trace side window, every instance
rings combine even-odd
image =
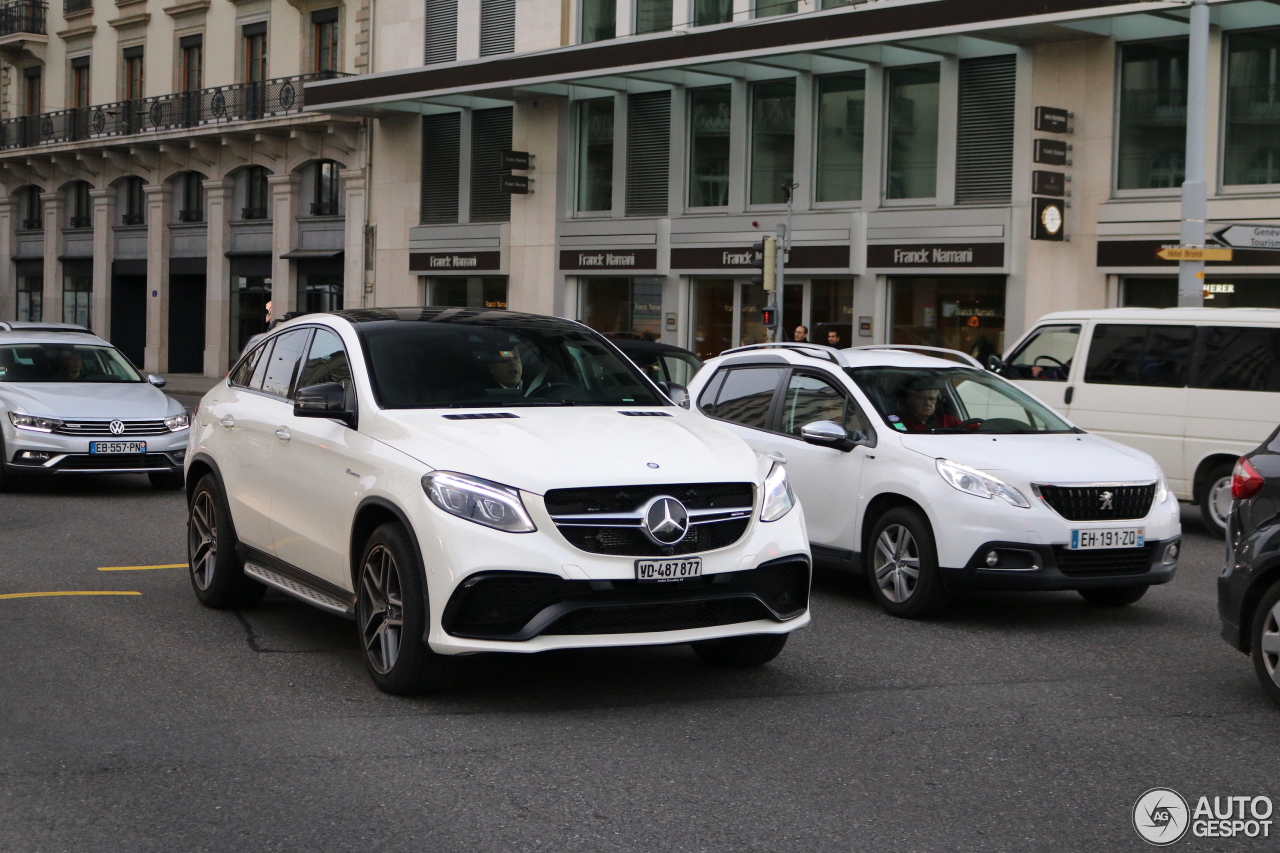
[[[275,346],[270,355],[261,389],[266,393],[285,398],[290,396],[298,366],[310,336],[311,329],[300,329],[285,333],[278,338]]]
[[[1280,330],[1255,327],[1201,327],[1194,371],[1191,380],[1191,387],[1209,389],[1271,392],[1280,392]]]
[[[260,350],[261,354],[257,360],[247,387],[257,390],[262,390],[264,378],[267,368],[270,363],[270,355],[277,339],[272,338],[261,345]]]
[[[785,369],[781,367],[750,367],[733,369],[727,372],[713,404],[708,408],[705,394],[702,401],[704,411],[713,417],[755,428],[768,429],[770,425],[768,419],[773,396],[785,373]]]
[[[1008,379],[1054,381],[1067,382],[1071,363],[1075,353],[1081,329],[1079,325],[1044,326],[1036,331],[1010,359],[1001,373]]]
[[[697,365],[686,357],[671,355],[664,355],[663,360],[668,380],[673,383],[688,387],[698,369]]]
[[[230,385],[241,387],[248,387],[251,382],[255,369],[261,356],[266,347],[261,345],[256,347],[242,359],[232,372],[229,381]]]
[[[1185,387],[1195,329],[1189,326],[1137,325],[1102,324],[1095,328],[1087,361],[1085,379],[1087,383],[1165,387]]]
[[[851,434],[855,431],[869,433],[869,425],[856,404],[827,380],[809,374],[795,373],[790,378],[783,405],[782,432],[799,437],[804,426],[815,421],[830,421],[842,426]]]
[[[340,338],[332,331],[325,329],[318,329],[314,336],[306,359],[302,364],[296,388],[303,388],[326,383],[337,383],[347,390],[351,389],[351,372],[348,358]]]

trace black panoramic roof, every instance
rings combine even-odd
[[[356,325],[390,322],[438,323],[498,328],[511,327],[582,331],[583,327],[576,322],[557,317],[502,310],[441,307],[406,307],[402,308],[379,308],[357,309],[334,312],[335,316],[342,317]]]

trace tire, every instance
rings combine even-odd
[[[236,540],[226,499],[218,479],[212,474],[206,474],[198,483],[189,502],[188,527],[188,554],[192,586],[199,601],[209,608],[232,609],[253,606],[261,600],[266,591],[266,586],[244,574],[242,565],[236,554]]]
[[[1264,595],[1256,611],[1251,633],[1251,655],[1256,673],[1264,691],[1276,704],[1280,706],[1280,582],[1276,582]]]
[[[428,620],[423,571],[407,531],[399,523],[387,523],[376,529],[367,541],[362,552],[357,583],[357,627],[366,667],[376,686],[385,693],[407,696],[439,692],[451,685],[457,665],[452,657],[435,653],[424,642]]]
[[[1213,468],[1206,480],[1199,501],[1200,516],[1207,532],[1212,536],[1220,539],[1224,538],[1227,521],[1231,508],[1230,486],[1233,467],[1232,463],[1224,463]]]
[[[1091,605],[1102,607],[1120,607],[1132,604],[1141,599],[1149,589],[1148,585],[1099,588],[1078,590],[1079,594]]]
[[[899,507],[890,510],[878,519],[869,539],[868,552],[865,556],[867,576],[875,599],[886,612],[896,617],[912,619],[938,614],[946,607],[947,594],[939,571],[935,539],[927,518],[917,508]]]
[[[149,481],[153,489],[163,491],[180,490],[184,485],[184,477],[182,471],[165,471],[161,472],[153,472],[148,474]]]
[[[711,666],[721,668],[745,668],[762,666],[777,657],[786,645],[789,634],[758,634],[712,640],[701,641],[690,644],[694,651],[703,662]]]

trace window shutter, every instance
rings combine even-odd
[[[420,216],[422,224],[438,224],[457,223],[459,219],[460,139],[461,112],[424,116],[422,120],[422,137],[421,198]]]
[[[486,56],[514,52],[516,7],[515,0],[481,0],[480,45],[480,56]]]
[[[455,61],[457,54],[457,0],[425,0],[425,47],[424,64]]]
[[[475,222],[501,222],[510,220],[510,195],[499,190],[499,175],[511,174],[510,170],[500,170],[500,152],[512,148],[513,108],[486,109],[472,112],[471,180],[470,221]]]
[[[1015,117],[1016,57],[1010,55],[960,61],[959,87],[956,198],[958,204],[1007,203],[1011,200]]]
[[[650,215],[665,216],[668,212],[671,95],[669,91],[630,95],[628,109],[626,190],[625,215]]]

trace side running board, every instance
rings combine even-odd
[[[352,604],[328,593],[306,584],[294,578],[251,562],[244,563],[245,574],[287,594],[319,608],[350,618],[354,618],[354,608]]]

